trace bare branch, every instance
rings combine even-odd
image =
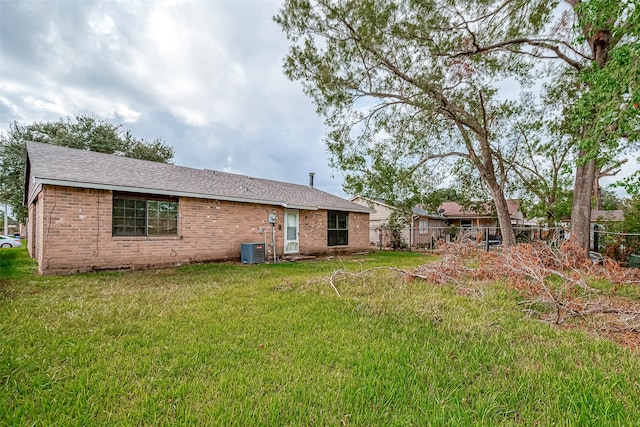
[[[506,50],[512,52],[511,48],[522,45],[527,45],[541,48],[554,52],[557,56],[544,56],[535,54],[531,52],[521,52],[538,58],[547,59],[561,59],[569,65],[579,71],[583,69],[584,65],[568,56],[562,52],[559,46],[551,43],[559,43],[569,48],[575,53],[587,59],[590,59],[577,51],[564,42],[545,39],[517,38],[505,41],[482,47],[476,46],[476,49],[459,52],[448,56],[454,58],[454,57],[467,56],[499,50]]]
[[[622,159],[611,166],[599,172],[599,178],[610,176],[614,176],[615,175],[620,171],[619,168],[629,160],[627,159]]]

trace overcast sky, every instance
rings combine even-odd
[[[175,149],[175,164],[197,168],[207,168],[302,184],[308,184],[308,172],[315,172],[315,187],[343,197],[341,173],[330,170],[326,149],[323,143],[324,127],[311,102],[303,93],[299,83],[290,82],[283,74],[282,62],[289,45],[284,34],[271,18],[278,12],[280,1],[263,0],[141,1],[132,0],[108,1],[32,1],[0,0],[0,131],[6,131],[10,122],[56,121],[61,117],[92,113],[120,124],[137,136],[149,140],[159,137]],[[627,174],[639,166],[634,162],[624,166]]]
[[[176,165],[213,169],[308,185],[308,172],[315,172],[315,187],[342,196],[342,176],[329,168],[327,151],[323,143],[324,126],[311,101],[303,94],[300,83],[289,81],[283,74],[282,63],[289,45],[284,34],[272,20],[281,2],[268,0],[150,1],[28,1],[0,0],[0,130],[6,131],[10,122],[54,121],[64,116],[91,113],[123,125],[137,136],[150,140],[159,137],[174,148]]]

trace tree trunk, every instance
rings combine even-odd
[[[516,245],[515,233],[513,229],[506,199],[502,191],[494,191],[490,189],[498,217],[502,238],[502,245],[505,247],[511,247]]]
[[[595,200],[596,204],[596,209],[601,210],[603,209],[602,194],[602,189],[599,184],[600,178],[600,172],[596,171],[593,182],[593,195],[592,195]]]
[[[584,250],[585,256],[588,256],[590,247],[591,197],[594,191],[594,181],[596,180],[596,162],[595,158],[584,164],[579,163],[581,159],[584,159],[585,153],[581,150],[578,156],[578,164],[575,177],[574,190],[572,203],[571,224],[571,239],[580,247]],[[585,27],[583,32],[587,39],[592,55],[592,59],[597,65],[600,70],[604,67],[610,59],[609,54],[612,41],[612,34],[609,28],[602,28],[594,30],[590,28]],[[576,9],[576,5],[582,1],[576,1],[571,4],[578,17],[583,13]],[[595,182],[596,189],[599,182]]]
[[[572,204],[571,221],[571,240],[584,250],[585,256],[587,256],[590,248],[590,230],[591,208],[591,198],[595,176],[595,159],[583,165],[578,165],[576,171]]]

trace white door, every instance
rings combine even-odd
[[[299,212],[296,210],[285,210],[284,215],[284,253],[299,253]]]

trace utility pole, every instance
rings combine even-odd
[[[4,235],[8,235],[8,210],[6,202],[4,205]]]
[[[6,183],[3,182],[2,186],[0,189],[0,194],[1,200],[5,201],[4,202],[4,230],[3,234],[8,236],[8,208],[7,201],[9,197],[6,188]]]

